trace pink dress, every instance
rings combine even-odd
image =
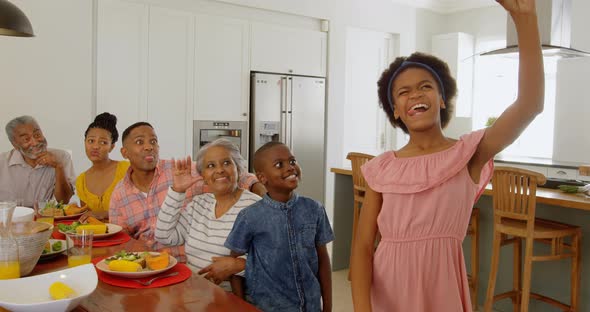
[[[382,194],[383,204],[377,220],[382,239],[374,255],[371,301],[373,311],[404,312],[408,311],[427,312],[448,312],[471,311],[469,290],[462,248],[462,242],[465,236],[473,206],[489,181],[493,171],[493,161],[488,162],[482,171],[479,184],[475,184],[470,177],[467,165],[484,134],[484,129],[464,135],[449,149],[431,154],[406,158],[397,158],[393,151],[387,152],[373,159],[362,167],[363,175],[372,189]]]

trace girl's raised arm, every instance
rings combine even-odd
[[[519,70],[518,93],[517,98],[514,103],[505,110],[492,126],[487,129],[470,163],[470,174],[475,181],[479,180],[479,174],[484,164],[510,144],[514,142],[535,117],[543,111],[544,101],[544,74],[537,18],[534,0],[497,0],[507,11],[511,16],[516,26],[518,36],[519,54]]]

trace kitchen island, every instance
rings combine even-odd
[[[536,216],[582,227],[582,273],[580,295],[580,311],[590,311],[590,275],[586,272],[590,271],[590,199],[581,194],[569,194],[553,189],[539,188],[537,192],[537,205]],[[334,244],[333,263],[341,268],[348,267],[350,252],[350,240],[352,229],[353,198],[352,193],[352,170],[347,168],[332,168],[331,172],[335,173],[334,222],[334,229],[340,234]],[[532,284],[532,290],[536,292],[549,295],[563,302],[569,303],[570,297],[570,280],[569,273],[572,262],[568,259],[563,261],[537,262],[533,263]],[[480,226],[479,256],[480,264],[478,295],[478,302],[481,307],[484,303],[490,268],[490,263],[492,247],[493,213],[491,185],[488,185],[482,196],[474,206],[479,208]],[[508,246],[502,249],[496,289],[496,294],[511,289],[512,277],[512,247]],[[531,300],[529,311],[539,312],[554,311],[551,306]],[[497,302],[494,306],[496,311],[513,311],[510,299]],[[466,238],[463,245],[465,252],[465,260],[468,267],[470,262],[470,238]],[[540,244],[535,244],[535,252],[545,252],[547,246]],[[342,215],[349,213],[350,222]],[[347,232],[345,229],[348,224]]]

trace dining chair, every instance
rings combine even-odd
[[[494,212],[493,231],[493,243],[490,273],[484,311],[490,312],[494,301],[511,298],[513,306],[513,311],[528,312],[530,297],[557,307],[564,311],[578,311],[581,259],[581,231],[580,227],[535,217],[536,211],[536,194],[537,186],[545,183],[546,179],[543,175],[529,170],[507,167],[497,167],[494,171],[492,181],[493,205]],[[566,259],[570,257],[572,261],[570,274],[571,284],[569,305],[547,296],[531,292],[532,262],[537,261],[548,261]],[[513,244],[513,290],[500,294],[494,295],[499,264],[500,250],[502,245]],[[550,251],[538,255],[534,254],[533,245],[534,241],[550,245]],[[524,259],[524,266],[522,266],[522,243],[523,239],[525,244]],[[521,268],[524,272],[521,278]]]
[[[359,218],[360,214],[360,210],[364,200],[365,191],[367,186],[367,183],[362,174],[361,170],[361,166],[370,160],[375,156],[367,154],[355,152],[351,152],[347,154],[347,159],[351,161],[352,168],[353,188],[354,201],[353,204],[353,220],[352,231],[351,250],[351,254],[350,259],[352,259],[352,251],[354,247]],[[350,270],[349,272],[348,278],[350,281]]]

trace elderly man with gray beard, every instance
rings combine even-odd
[[[55,198],[58,202],[68,203],[73,193],[73,186],[76,178],[70,154],[63,150],[47,148],[47,142],[36,120],[30,116],[20,116],[9,121],[6,126],[6,133],[14,149],[0,154],[0,200],[15,200],[25,206],[32,207],[35,201],[43,201]]]

